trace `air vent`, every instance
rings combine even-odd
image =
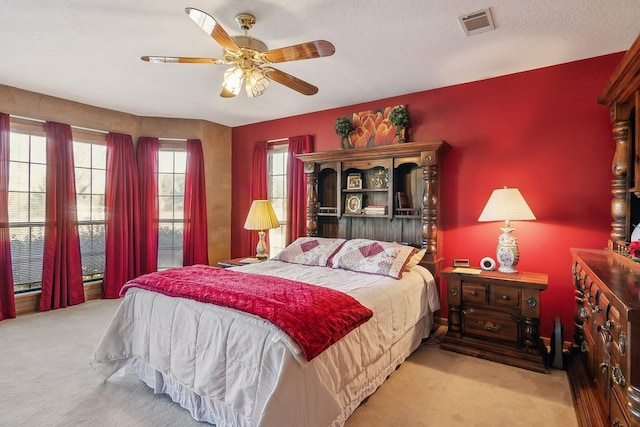
[[[488,8],[465,15],[459,17],[461,24],[466,35],[469,36],[477,34],[495,29],[492,17],[489,9]]]

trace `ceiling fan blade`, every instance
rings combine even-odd
[[[224,48],[233,51],[238,51],[239,47],[229,35],[212,16],[198,9],[188,7],[184,10],[192,20]]]
[[[271,79],[296,91],[305,95],[313,95],[317,93],[318,89],[317,87],[297,78],[279,70],[272,68],[264,68],[264,73]]]
[[[203,58],[181,57],[154,56],[142,56],[141,60],[152,63],[195,63],[218,64],[228,64],[224,59],[214,58]]]
[[[335,48],[333,44],[324,40],[317,40],[314,41],[267,51],[262,56],[267,62],[276,63],[313,58],[330,56],[334,54]]]

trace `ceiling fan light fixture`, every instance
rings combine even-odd
[[[227,97],[235,96],[239,93],[243,83],[244,76],[244,72],[242,68],[238,66],[227,69],[225,72],[222,85],[223,89],[223,94],[225,93],[229,95],[223,97]]]
[[[267,88],[269,84],[269,79],[265,75],[263,71],[259,69],[250,69],[252,70],[247,70],[246,75],[245,90],[248,97],[256,97],[262,94]]]

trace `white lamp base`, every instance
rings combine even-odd
[[[514,267],[518,264],[519,258],[519,253],[517,245],[517,239],[510,234],[515,229],[508,227],[500,228],[503,232],[498,239],[498,245],[496,253],[498,263],[500,264],[498,271],[505,273],[516,273],[518,270]]]
[[[259,240],[256,247],[256,258],[259,259],[265,259],[268,257],[267,254],[267,246],[265,240],[265,231],[259,230],[261,231],[258,231],[259,236]]]

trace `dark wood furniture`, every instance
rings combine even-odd
[[[632,236],[633,226],[640,223],[640,118],[637,113],[640,102],[640,36],[625,55],[598,97],[598,102],[609,107],[613,130],[613,139],[616,147],[612,165],[612,198],[611,202],[612,228],[607,250],[572,249],[572,272],[576,289],[576,301],[574,329],[575,350],[569,366],[569,373],[580,426],[640,426],[640,265],[626,258],[626,247]]]
[[[547,274],[519,272],[515,273],[505,273],[490,271],[483,271],[479,274],[459,273],[452,266],[441,272],[441,276],[447,280],[448,330],[441,345],[443,349],[450,350],[540,372],[547,372],[546,363],[546,348],[542,344],[539,336],[540,292],[547,289]]]
[[[307,236],[354,238],[367,238],[386,241],[404,242],[426,249],[426,254],[421,264],[430,269],[437,281],[442,264],[440,229],[439,179],[443,154],[449,146],[443,141],[430,142],[414,142],[374,147],[303,154],[296,156],[303,161],[307,180]],[[359,175],[362,188],[348,188],[349,175]],[[401,197],[402,207],[398,206],[398,193],[404,193],[408,207],[404,207],[405,198]],[[362,209],[357,208],[358,200]]]
[[[574,392],[581,396],[582,406],[589,409],[592,413],[587,412],[588,418],[616,427],[640,425],[640,339],[640,264],[625,259],[609,250],[571,249],[573,265],[572,272],[576,289],[576,305],[574,331],[574,341],[579,345],[580,355],[575,356],[570,363],[578,366],[570,370]]]

